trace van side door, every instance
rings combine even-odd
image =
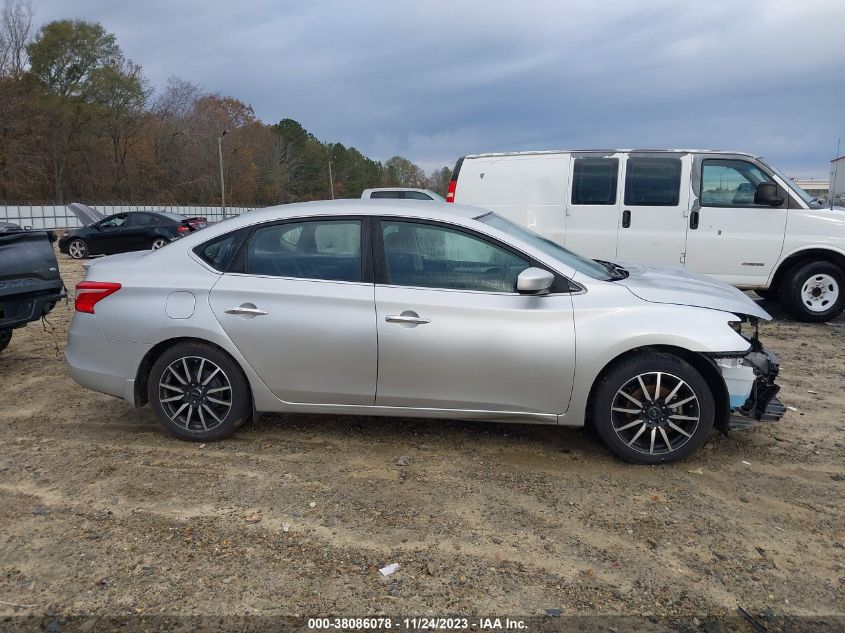
[[[696,272],[710,275],[736,286],[764,286],[778,259],[783,247],[790,195],[778,184],[778,195],[784,201],[777,207],[759,205],[754,202],[756,186],[762,182],[776,182],[763,166],[748,157],[729,155],[696,155],[693,168],[693,193],[698,195],[691,205],[686,251],[686,266]]]
[[[571,176],[566,201],[565,235],[564,244],[567,248],[583,256],[595,259],[615,260],[617,252],[617,236],[620,212],[618,189],[619,189],[621,155],[604,156],[585,154],[572,154],[569,166]]]
[[[682,267],[686,236],[689,191],[690,157],[675,153],[644,153],[638,152],[629,154],[624,161],[625,176],[622,197],[622,211],[617,243],[617,260],[651,264],[663,267]]]

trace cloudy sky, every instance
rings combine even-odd
[[[265,123],[293,117],[323,140],[342,142],[380,160],[401,153],[430,170],[468,153],[532,149],[616,147],[700,147],[743,150],[761,154],[793,176],[826,178],[838,137],[845,135],[845,3],[837,0],[634,0],[514,2],[463,0],[322,1],[244,0],[34,0],[39,23],[61,18],[96,20],[117,35],[119,44],[159,88],[171,74],[199,83],[207,90],[235,96],[251,104]]]

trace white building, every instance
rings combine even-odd
[[[823,201],[827,201],[829,193],[829,181],[810,178],[791,178],[796,184],[813,197]]]
[[[831,198],[836,205],[845,206],[845,154],[831,161],[830,176],[830,184],[829,188]]]

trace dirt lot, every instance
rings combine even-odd
[[[183,443],[166,434],[149,409],[133,410],[121,401],[78,388],[67,375],[61,356],[72,306],[61,306],[52,313],[46,333],[39,322],[17,332],[0,365],[0,617],[16,614],[426,614],[467,613],[537,615],[556,608],[563,614],[645,614],[661,617],[733,614],[739,606],[767,615],[845,615],[845,417],[845,326],[806,325],[779,319],[762,327],[762,337],[782,358],[783,402],[796,408],[778,425],[711,439],[705,449],[688,461],[673,466],[637,467],[618,462],[601,444],[579,430],[472,423],[348,417],[268,416],[226,441],[205,445]],[[81,276],[81,265],[61,256],[62,273],[70,289]],[[377,569],[397,561],[403,569],[383,578]]]

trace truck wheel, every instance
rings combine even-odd
[[[224,438],[235,432],[251,415],[251,401],[248,383],[237,363],[221,350],[205,343],[186,342],[178,344],[164,352],[152,366],[148,383],[148,398],[157,414],[167,429],[179,438],[192,441],[212,441]]]
[[[845,310],[845,274],[839,266],[830,262],[816,261],[796,265],[786,273],[780,289],[780,301],[786,311],[797,320],[807,322],[823,322],[835,319]]]
[[[68,253],[72,259],[82,259],[88,256],[88,247],[85,241],[79,238],[74,238],[68,245]]]
[[[9,344],[11,340],[13,332],[12,330],[8,330],[4,331],[0,331],[0,352],[2,352]]]
[[[654,464],[678,461],[693,453],[705,443],[713,427],[715,418],[715,404],[709,385],[697,370],[681,358],[666,353],[642,353],[624,359],[613,365],[600,379],[595,388],[593,398],[592,417],[596,431],[611,450],[627,461],[643,464]]]

